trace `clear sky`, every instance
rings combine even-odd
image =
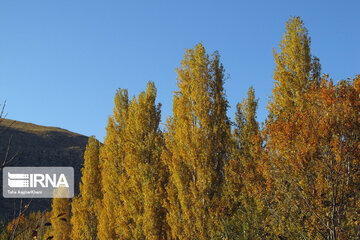
[[[360,20],[359,15],[360,1],[241,1],[199,0],[187,1],[173,0],[155,1],[105,0],[99,1],[81,0],[0,0],[0,101],[7,101],[6,110],[8,118],[48,126],[56,126],[86,135],[95,135],[101,142],[104,138],[107,118],[112,112],[114,95],[117,88],[127,88],[131,96],[145,89],[148,80],[154,81],[158,90],[158,101],[162,103],[163,121],[172,111],[172,91],[176,91],[176,75],[174,69],[179,66],[185,48],[191,48],[201,41],[209,53],[219,49],[226,72],[230,76],[225,85],[227,97],[230,103],[229,115],[233,120],[235,106],[246,94],[249,86],[253,85],[259,100],[258,119],[263,122],[267,114],[266,107],[273,85],[272,77],[274,66],[272,48],[277,49],[284,31],[286,22],[290,16],[300,16],[308,29],[312,40],[312,54],[320,58],[323,73],[328,73],[335,81],[360,74]]]

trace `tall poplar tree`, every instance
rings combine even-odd
[[[272,214],[271,225],[278,238],[309,239],[355,239],[360,231],[357,219],[360,215],[356,211],[356,205],[360,202],[358,196],[354,193],[358,192],[359,177],[359,141],[360,137],[358,111],[359,113],[359,90],[356,86],[360,78],[353,79],[355,81],[341,81],[336,85],[324,75],[320,86],[313,84],[304,96],[306,100],[306,108],[295,107],[294,114],[277,121],[268,122],[266,129],[267,137],[267,159],[263,162],[270,192],[267,206]]]
[[[325,75],[321,81],[315,80],[320,73],[318,61],[310,61],[309,41],[307,36],[307,32],[299,18],[292,18],[287,25],[287,30],[282,42],[284,53],[275,56],[277,66],[274,75],[276,81],[273,101],[269,104],[270,113],[264,133],[266,137],[266,150],[261,167],[267,182],[266,200],[266,206],[271,214],[269,220],[276,238],[285,239],[353,239],[359,231],[355,221],[357,215],[353,207],[359,202],[353,193],[358,191],[356,185],[359,168],[358,156],[359,152],[359,133],[358,128],[359,120],[355,113],[359,112],[357,78],[353,82],[347,81],[341,81],[335,84]]]
[[[321,67],[318,58],[312,56],[310,50],[311,39],[308,35],[308,31],[305,27],[302,20],[298,17],[292,17],[286,24],[286,30],[279,46],[281,51],[278,53],[273,49],[276,66],[273,77],[275,81],[275,85],[273,89],[273,98],[269,105],[270,113],[276,117],[283,111],[290,113],[294,106],[301,106],[304,102],[304,94],[309,87],[311,82],[320,82],[320,73]]]
[[[90,137],[86,149],[84,156],[84,166],[82,169],[82,176],[80,186],[80,194],[72,202],[72,216],[71,218],[72,230],[71,239],[97,239],[97,231],[99,211],[99,205],[102,198],[101,185],[101,177],[99,159],[99,152],[100,144],[94,137]]]
[[[126,126],[126,121],[128,113],[129,102],[128,97],[128,93],[126,89],[119,89],[116,94],[114,99],[115,105],[112,116],[108,118],[107,134],[103,145],[100,150],[101,181],[103,198],[100,205],[99,204],[100,214],[98,228],[98,238],[103,240],[112,239],[118,239],[121,233],[120,227],[116,225],[116,218],[125,217],[127,216],[119,216],[118,211],[118,205],[124,204],[120,197],[119,187],[123,183],[119,180],[124,172],[124,158],[125,154],[122,146],[124,143],[124,137]]]
[[[267,157],[263,159],[265,162],[263,169],[264,173],[267,177],[267,184],[269,192],[264,191],[267,206],[273,214],[271,217],[272,225],[278,226],[273,228],[273,232],[280,237],[298,237],[301,233],[299,220],[303,217],[299,208],[293,207],[292,203],[298,201],[301,196],[297,196],[287,190],[292,186],[297,186],[289,180],[294,173],[290,161],[290,156],[294,156],[295,149],[292,149],[294,145],[293,139],[282,140],[287,142],[289,149],[283,152],[279,144],[272,144],[277,141],[278,137],[289,136],[285,129],[281,129],[281,135],[277,134],[279,127],[294,124],[298,121],[293,119],[299,111],[307,111],[308,102],[305,96],[312,87],[319,86],[317,77],[319,76],[320,66],[316,58],[313,62],[310,50],[310,38],[302,20],[298,17],[292,17],[286,24],[286,30],[280,45],[280,54],[274,51],[274,55],[276,66],[273,77],[275,81],[272,98],[269,103],[268,107],[270,112],[264,131],[266,138],[266,149]],[[297,129],[294,125],[290,132],[293,133]]]
[[[167,131],[165,135],[166,146],[163,155],[163,159],[169,170],[169,182],[167,188],[168,197],[165,205],[167,209],[167,220],[171,230],[172,237],[182,239],[209,239],[211,235],[211,224],[216,220],[214,214],[211,214],[211,208],[216,208],[213,204],[220,194],[221,184],[224,178],[224,163],[226,159],[226,152],[229,133],[229,122],[226,115],[227,103],[223,89],[224,77],[224,70],[219,61],[219,56],[216,52],[211,59],[207,54],[202,44],[197,44],[194,49],[186,50],[184,58],[181,62],[181,66],[177,70],[178,75],[177,82],[179,90],[175,93],[173,101],[173,116],[167,120]]]
[[[259,125],[256,119],[256,113],[258,104],[258,100],[255,97],[255,90],[250,86],[247,98],[237,105],[236,122],[236,127],[234,132],[234,136],[236,145],[237,155],[241,165],[242,173],[240,173],[242,177],[242,189],[240,199],[240,206],[241,214],[240,218],[242,223],[243,231],[242,235],[244,239],[248,239],[263,238],[263,231],[261,227],[263,219],[264,210],[258,205],[262,205],[257,201],[257,190],[259,185],[263,183],[263,179],[261,173],[257,169],[261,156],[262,148],[262,140],[259,134]]]
[[[159,128],[159,124],[161,119],[160,104],[156,105],[156,89],[153,82],[149,82],[147,86],[146,92],[141,92],[136,100],[135,96],[130,102],[128,110],[128,117],[126,121],[125,141],[122,147],[125,153],[124,162],[124,173],[121,175],[119,189],[122,205],[118,205],[118,212],[121,217],[117,218],[117,224],[120,228],[122,239],[161,239],[164,237],[165,211],[161,204],[164,197],[165,172],[165,168],[160,158],[163,144],[163,140],[162,133]]]
[[[223,238],[234,239],[252,239],[261,238],[263,234],[262,228],[263,212],[259,207],[257,202],[256,191],[258,185],[264,182],[261,174],[257,169],[262,149],[262,141],[259,132],[259,125],[256,119],[256,113],[258,101],[255,97],[255,90],[250,86],[248,93],[248,97],[241,102],[237,104],[237,108],[234,128],[232,136],[234,144],[231,150],[231,157],[229,161],[225,166],[226,178],[226,184],[224,190],[224,195],[222,201],[224,205],[224,220],[221,226]]]
[[[52,234],[54,240],[68,240],[70,236],[71,232],[71,227],[69,219],[70,209],[70,203],[69,198],[58,198],[57,196],[61,195],[63,197],[68,193],[66,188],[59,187],[61,188],[57,188],[54,192],[54,197],[52,203],[52,207],[50,220],[51,220],[52,227],[51,236]]]

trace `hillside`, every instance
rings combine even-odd
[[[59,128],[53,127],[48,127],[17,121],[7,119],[3,119],[0,123],[0,165],[5,158],[10,138],[11,140],[8,157],[17,156],[7,166],[70,166],[74,167],[75,179],[75,193],[78,193],[78,186],[81,176],[81,169],[83,162],[83,155],[88,139],[88,137]],[[14,210],[14,205],[18,208],[20,201],[17,199],[6,199],[2,197],[2,172],[0,180],[1,186],[0,211],[0,219],[11,218]],[[51,199],[34,199],[31,204],[29,211],[50,209],[51,203]],[[24,203],[30,200],[25,198]]]

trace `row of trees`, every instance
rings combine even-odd
[[[173,115],[167,119],[164,130],[160,129],[160,104],[156,104],[156,89],[154,83],[149,82],[146,90],[130,100],[126,89],[120,89],[116,92],[114,113],[108,120],[105,142],[101,144],[91,137],[86,150],[80,194],[71,202],[71,215],[68,200],[53,199],[53,234],[56,239],[254,239],[359,239],[360,232],[360,77],[334,83],[325,75],[321,76],[319,59],[310,54],[310,37],[300,18],[296,17],[289,19],[278,53],[274,51],[276,66],[274,73],[275,86],[268,106],[269,116],[261,129],[256,119],[257,103],[254,88],[249,89],[247,98],[237,105],[235,123],[231,122],[227,115],[228,104],[224,91],[224,69],[218,53],[208,55],[201,43],[186,51],[180,66],[177,70],[177,89],[173,99]],[[56,219],[61,211],[71,220],[69,224]]]

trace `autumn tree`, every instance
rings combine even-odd
[[[120,217],[115,220],[120,229],[121,235],[121,239],[161,239],[164,237],[165,211],[162,205],[164,194],[165,174],[166,170],[160,158],[163,144],[163,140],[162,133],[159,128],[159,124],[161,119],[160,104],[156,104],[156,89],[154,83],[149,82],[146,91],[139,94],[138,98],[133,98],[129,104],[124,137],[123,151],[125,152],[124,163],[123,167],[124,171],[120,178],[119,192],[122,203],[116,206]]]
[[[125,216],[118,216],[117,206],[124,203],[123,202],[120,197],[119,187],[123,183],[119,180],[124,171],[124,151],[122,147],[124,143],[125,130],[129,104],[127,89],[119,89],[116,93],[114,100],[115,104],[112,117],[111,115],[108,120],[106,139],[105,137],[104,145],[100,148],[100,163],[102,192],[103,198],[99,207],[100,217],[99,215],[98,232],[98,238],[106,240],[109,239],[118,239],[120,235],[120,231],[119,226],[116,225],[116,219],[119,217],[127,217]]]
[[[160,159],[163,142],[162,134],[159,128],[160,118],[160,105],[156,105],[156,89],[154,83],[149,82],[146,92],[142,92],[136,100],[135,96],[130,102],[126,90],[120,90],[116,93],[114,115],[109,120],[106,139],[100,151],[103,201],[99,207],[101,211],[98,232],[99,239],[160,239],[164,237],[165,227],[165,213],[162,203],[164,196],[164,187],[166,175],[166,170]]]
[[[250,86],[248,93],[248,97],[241,102],[237,104],[237,108],[235,120],[235,125],[232,136],[233,140],[233,144],[231,150],[231,156],[229,162],[225,165],[226,181],[224,191],[224,195],[222,201],[224,205],[224,220],[222,226],[223,238],[232,239],[253,239],[262,237],[262,217],[264,210],[260,209],[257,202],[256,193],[259,184],[263,183],[263,179],[260,172],[256,169],[262,150],[262,142],[259,133],[259,125],[256,119],[256,113],[258,101],[255,97],[255,90]]]
[[[279,129],[279,126],[296,123],[298,119],[294,119],[298,112],[307,109],[308,103],[307,99],[305,98],[310,88],[319,86],[318,79],[320,66],[316,58],[312,61],[310,49],[310,38],[307,30],[299,17],[292,17],[286,24],[286,30],[280,45],[281,53],[274,52],[276,67],[274,71],[274,75],[275,85],[273,89],[273,96],[268,106],[270,114],[263,133],[266,139],[266,157],[263,159],[265,163],[261,169],[267,178],[267,191],[265,191],[266,206],[274,213],[271,217],[272,224],[278,227],[273,228],[274,234],[281,236],[286,235],[293,238],[295,234],[304,234],[299,232],[299,221],[302,217],[299,208],[293,207],[292,203],[296,202],[295,195],[284,190],[288,190],[289,184],[289,179],[293,174],[291,165],[288,164],[289,156],[281,154],[280,147],[286,144],[289,148],[286,153],[290,154],[294,153],[293,145],[295,143],[289,139],[282,138],[281,142],[274,140],[287,135],[287,130],[292,133],[297,132],[295,126],[289,129]],[[280,167],[286,172],[280,172]],[[293,233],[295,228],[298,233]]]
[[[52,226],[51,235],[52,235],[54,240],[67,240],[70,238],[71,230],[71,226],[69,221],[70,207],[70,203],[69,198],[65,198],[66,195],[69,194],[67,188],[60,187],[54,191],[54,196],[52,203],[51,217],[50,218]]]
[[[72,239],[97,239],[97,232],[99,204],[102,198],[101,185],[101,177],[99,161],[99,152],[100,144],[94,137],[90,137],[84,155],[84,166],[82,169],[82,176],[80,186],[80,192],[78,196],[74,198],[71,205],[72,207],[72,218],[71,216],[72,231],[71,235]]]
[[[273,183],[273,201],[268,204],[274,214],[274,226],[279,236],[286,237],[312,239],[353,239],[359,232],[359,224],[357,220],[359,216],[358,209],[359,198],[356,194],[359,190],[358,186],[359,164],[359,120],[358,116],[359,108],[358,77],[352,81],[341,81],[335,85],[325,76],[321,82],[320,86],[312,86],[305,95],[306,101],[306,108],[296,108],[292,117],[274,122],[270,122],[267,126],[268,139],[267,144],[267,151],[269,151],[268,168],[268,176]]]
[[[272,100],[269,105],[271,115],[278,116],[283,111],[287,112],[291,115],[291,109],[304,103],[304,94],[309,87],[311,82],[320,83],[320,73],[321,67],[318,58],[312,56],[310,49],[311,40],[308,35],[308,31],[305,27],[303,21],[298,17],[292,17],[286,24],[286,30],[279,46],[280,48],[280,52],[273,50],[276,66],[273,77],[275,81],[275,85],[273,89],[273,95]]]
[[[267,184],[267,197],[266,206],[271,213],[269,218],[275,235],[279,238],[286,239],[343,239],[354,238],[359,232],[356,219],[358,215],[353,208],[359,202],[354,193],[359,191],[355,186],[359,168],[358,157],[359,135],[358,128],[359,96],[356,88],[357,78],[353,82],[347,81],[341,81],[335,85],[325,75],[321,81],[314,77],[319,75],[319,66],[318,61],[310,61],[310,51],[308,47],[307,32],[299,18],[292,18],[287,25],[287,30],[282,42],[283,50],[286,54],[275,55],[277,66],[274,72],[275,86],[273,91],[274,97],[269,106],[270,113],[264,132],[266,139],[266,153],[260,168],[266,178]]]
[[[165,204],[167,211],[167,221],[170,227],[172,237],[180,239],[209,239],[212,234],[211,225],[217,221],[215,215],[211,213],[211,209],[216,209],[214,203],[219,197],[224,176],[224,171],[223,167],[226,160],[229,134],[229,122],[226,115],[227,103],[223,89],[224,79],[224,70],[219,60],[219,56],[216,52],[211,58],[207,55],[202,44],[197,44],[194,49],[186,50],[184,58],[181,62],[181,66],[177,70],[177,84],[179,89],[175,94],[173,100],[173,116],[167,120],[165,138],[166,145],[162,157],[169,170],[169,180],[167,188],[168,197]]]

